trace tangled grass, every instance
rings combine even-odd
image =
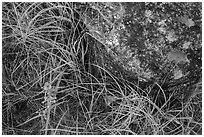
[[[2,74],[2,128],[3,134],[9,134],[13,135],[22,134],[29,134],[76,135],[89,135],[104,134],[117,135],[144,134],[148,135],[153,134],[201,134],[201,101],[200,93],[201,89],[201,84],[197,84],[194,96],[190,96],[187,104],[183,104],[182,108],[176,108],[169,105],[170,98],[166,98],[162,106],[158,106],[157,102],[152,100],[148,93],[151,93],[151,88],[146,91],[142,89],[136,84],[115,75],[108,70],[101,64],[96,62],[95,65],[87,56],[88,50],[87,46],[96,46],[85,38],[92,37],[83,27],[81,16],[77,11],[77,6],[73,3],[28,3],[16,2],[14,3],[3,3],[2,7],[2,55],[3,59]],[[98,71],[96,76],[94,71]]]

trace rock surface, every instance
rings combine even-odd
[[[201,75],[201,53],[202,55],[201,46],[201,39],[202,35],[201,26],[201,3],[137,3],[91,3],[90,6],[92,10],[84,20],[90,31],[91,35],[103,44],[104,48],[111,58],[111,64],[106,66],[112,66],[113,62],[120,66],[121,70],[129,73],[129,77],[140,77],[151,80],[170,82],[181,82],[185,79],[191,79],[191,81],[197,80]]]

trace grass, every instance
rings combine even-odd
[[[201,97],[198,96],[202,88],[196,88],[196,94],[190,95],[188,103],[183,105],[182,109],[171,108],[168,103],[171,99],[165,96],[164,90],[160,89],[163,93],[163,97],[165,101],[161,107],[157,102],[153,100],[149,93],[155,89],[141,89],[138,85],[120,77],[112,72],[100,62],[101,60],[96,58],[97,50],[90,52],[95,48],[90,48],[89,46],[100,48],[91,35],[87,33],[83,25],[80,13],[76,15],[77,9],[73,3],[19,3],[3,3],[2,22],[2,51],[3,60],[2,81],[2,130],[5,135],[10,134],[14,135],[19,134],[31,134],[78,135],[108,134],[115,135],[146,134],[201,134],[202,120],[197,115],[201,114]]]

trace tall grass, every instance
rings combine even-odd
[[[167,102],[169,98],[165,98],[165,103],[160,107],[150,96],[151,89],[143,90],[136,84],[120,77],[114,74],[97,59],[95,55],[100,53],[89,51],[95,49],[92,47],[100,48],[91,36],[83,25],[82,13],[77,10],[76,4],[72,3],[30,3],[16,2],[14,3],[3,3],[2,20],[2,36],[3,72],[2,95],[3,107],[2,112],[3,116],[2,127],[3,134],[44,134],[65,135],[76,134],[80,135],[97,134],[127,135],[132,134],[191,134],[200,134],[200,120],[195,120],[192,110],[196,109],[192,101],[179,110],[169,107]],[[200,98],[194,93],[195,102],[200,106]]]

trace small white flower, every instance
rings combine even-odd
[[[51,85],[51,83],[47,82],[44,84],[44,90],[46,90],[46,91],[52,88]]]

